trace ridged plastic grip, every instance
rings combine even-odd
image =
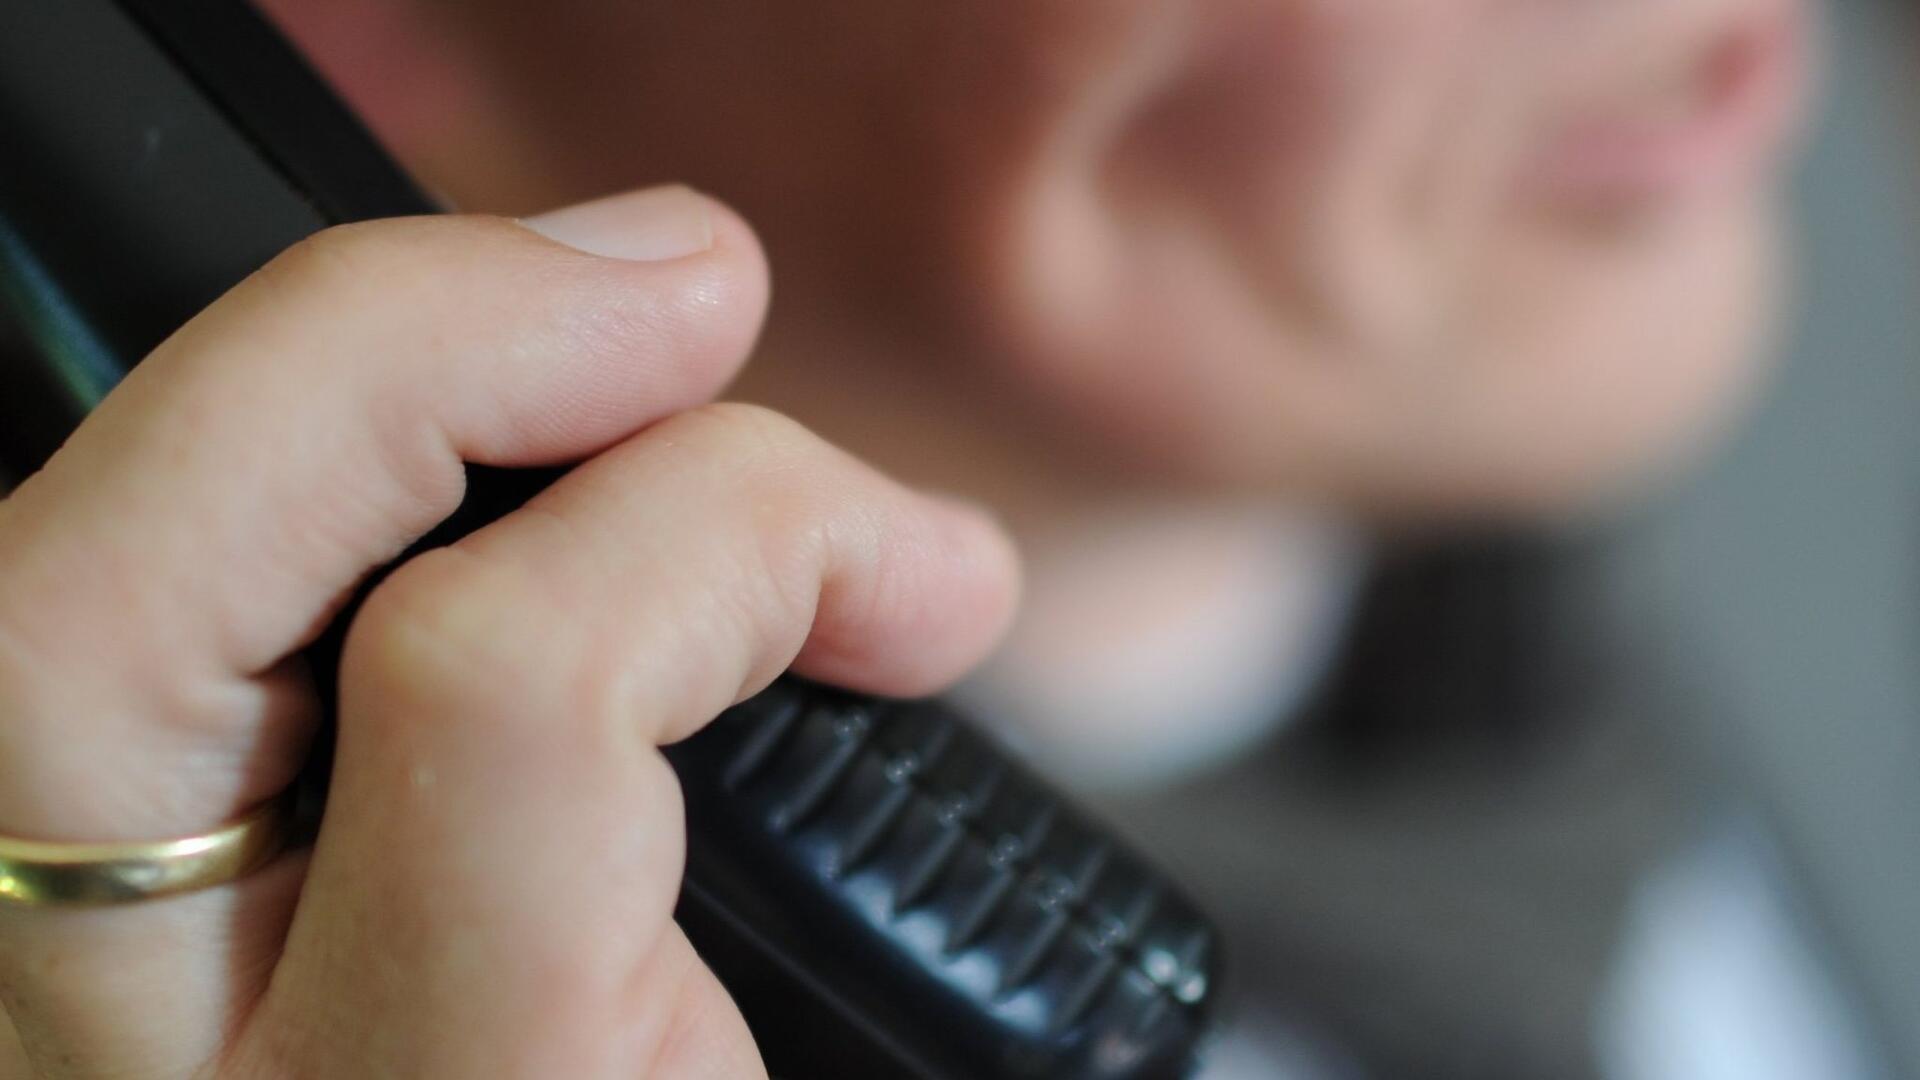
[[[880,702],[787,677],[668,753],[683,781],[692,838],[684,922],[733,988],[773,978],[783,957],[810,967],[848,1017],[809,1016],[807,1025],[854,1022],[845,1038],[861,1038],[857,1017],[885,1018],[901,1076],[1046,1078],[1155,1078],[1187,1075],[1217,992],[1215,933],[1190,901],[1165,877],[1074,809],[940,702]],[[734,914],[760,928],[765,956],[730,941],[712,949],[699,912],[685,912],[704,896],[709,903],[748,902]]]

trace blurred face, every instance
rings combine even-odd
[[[865,362],[919,365],[916,377],[992,392],[1002,422],[1045,432],[1092,458],[1194,482],[1268,485],[1389,512],[1482,512],[1564,505],[1635,482],[1696,440],[1739,394],[1768,299],[1771,172],[1803,83],[1807,15],[1798,0],[1052,0],[631,3],[437,4],[433,9],[476,92],[511,118],[513,167],[490,169],[426,110],[388,109],[380,125],[437,184],[467,204],[512,210],[659,179],[684,179],[734,202],[763,232],[774,262],[779,320],[881,324],[915,345]],[[369,98],[393,72],[347,73]]]

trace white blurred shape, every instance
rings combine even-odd
[[[1788,903],[1778,868],[1757,828],[1730,826],[1650,878],[1634,903],[1618,962],[1598,1018],[1599,1054],[1608,1080],[1878,1080],[1886,1074],[1873,1064],[1845,1001]]]

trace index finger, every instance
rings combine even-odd
[[[196,318],[138,368],[51,462],[0,507],[0,832],[44,839],[149,839],[204,830],[285,786],[295,773],[314,719],[282,659],[311,640],[363,572],[393,556],[458,504],[465,460],[509,466],[576,460],[716,393],[744,357],[765,305],[764,267],[748,229],[715,203],[684,189],[662,189],[579,208],[552,225],[567,236],[610,232],[634,258],[596,257],[500,219],[434,217],[331,229],[289,252]]]
[[[316,635],[367,568],[388,560],[458,503],[466,459],[501,465],[552,463],[586,455],[711,394],[733,373],[757,327],[765,296],[764,267],[747,228],[711,201],[682,189],[617,197],[539,224],[563,238],[592,237],[608,258],[567,247],[508,221],[458,218],[388,222],[336,230],[294,250],[203,313],[144,363],[45,469],[0,505],[0,833],[45,840],[151,840],[202,833],[292,781],[316,719],[313,694],[289,656]],[[0,908],[0,996],[36,1062],[63,1075],[193,1075],[217,1055],[272,973],[306,868],[296,852],[231,885],[132,906],[90,910]]]

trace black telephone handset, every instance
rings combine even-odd
[[[686,793],[688,868],[676,918],[740,1005],[774,1075],[792,1077],[1053,1078],[1157,1078],[1189,1075],[1218,990],[1214,930],[1176,887],[939,703],[872,700],[786,677],[668,752]],[[25,348],[0,355],[0,455],[18,476],[33,470],[132,364],[198,310],[288,245],[333,223],[435,210],[274,31],[236,0],[13,0],[0,11],[0,298]],[[549,477],[475,468],[462,509],[422,544],[443,543],[517,506]],[[337,659],[337,631],[312,656],[323,689]]]

